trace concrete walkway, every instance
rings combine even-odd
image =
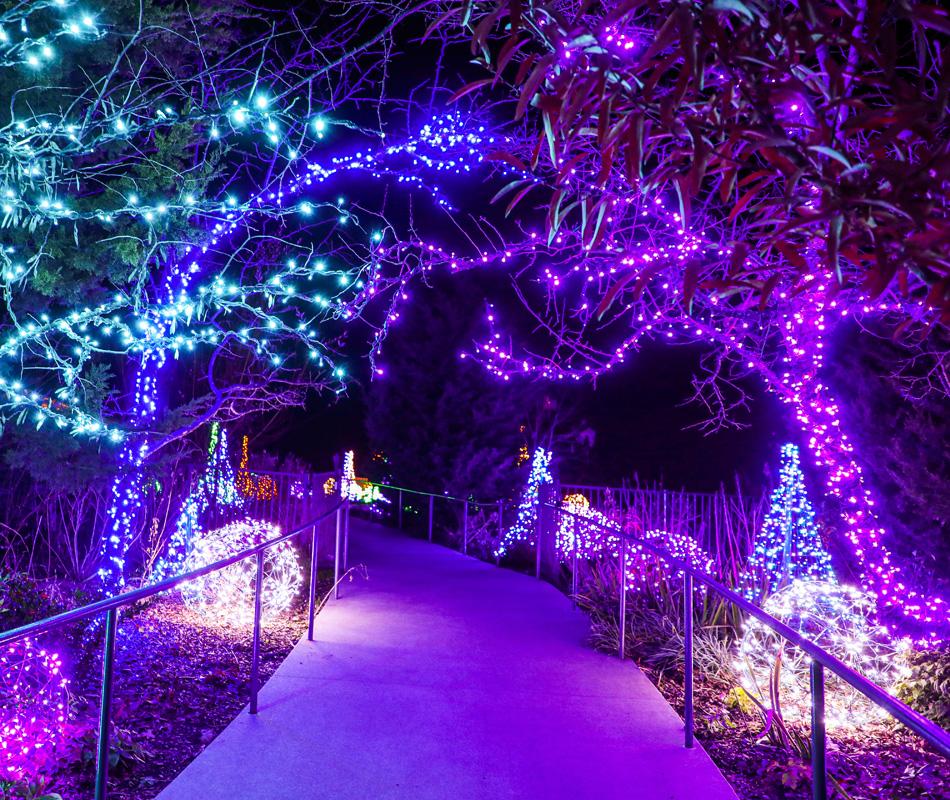
[[[353,518],[350,562],[366,564],[370,579],[344,585],[342,595],[318,617],[317,642],[301,641],[262,690],[256,718],[244,712],[159,796],[161,800],[476,800],[692,799],[735,800],[735,795],[702,749],[683,749],[681,721],[635,665],[588,649],[586,618],[550,585]]]

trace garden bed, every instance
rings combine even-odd
[[[696,672],[694,676],[695,736],[732,785],[741,800],[811,800],[811,763],[789,750],[764,740],[765,722],[750,700],[744,701],[736,683]],[[922,739],[896,722],[880,721],[831,732],[828,737],[829,796],[857,800],[945,800],[950,783],[950,762],[927,747]],[[633,654],[636,662],[681,717],[685,708],[681,656],[672,658],[668,648],[657,648],[653,642],[631,641],[629,633],[627,652]],[[616,654],[617,619],[598,615],[592,634],[592,645],[599,650]],[[807,740],[810,727],[788,723],[793,732]],[[671,667],[658,668],[652,665],[659,659],[676,661]]]
[[[126,615],[119,624],[113,703],[109,800],[151,800],[227,726],[248,702],[252,643],[252,626],[221,623],[171,597],[159,599]],[[74,704],[64,746],[57,753],[56,765],[28,792],[22,787],[6,795],[0,788],[0,800],[57,793],[65,800],[80,800],[91,796],[94,783],[101,669],[100,642],[85,644],[89,657],[68,665]],[[291,610],[273,618],[265,618],[262,628],[260,670],[262,682],[270,677],[307,630],[306,606],[298,602]],[[330,576],[320,575],[319,596],[328,592],[332,583]]]

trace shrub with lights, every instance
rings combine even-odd
[[[780,482],[770,497],[770,508],[763,525],[754,543],[743,580],[743,594],[748,599],[758,601],[793,580],[811,580],[835,583],[836,577],[816,524],[814,511],[807,497],[797,446],[787,442],[781,449]]]
[[[599,556],[605,553],[618,553],[619,541],[618,534],[613,532],[619,530],[617,524],[607,516],[591,507],[588,498],[581,494],[576,493],[567,495],[563,498],[556,536],[556,546],[562,562],[569,562],[575,557],[586,559]]]
[[[648,530],[634,533],[627,541],[625,553],[626,587],[635,591],[655,590],[672,579],[683,579],[682,571],[673,567],[668,560],[645,547],[639,540],[653,544],[671,556],[707,573],[712,571],[714,560],[696,541],[685,535],[659,530]],[[587,559],[602,558],[617,561],[620,551],[620,525],[608,516],[590,507],[589,499],[580,494],[571,494],[564,497],[557,533],[557,549],[562,563],[568,563],[575,557]],[[703,589],[699,585],[697,593],[702,594]]]
[[[660,530],[648,530],[637,534],[635,539],[628,539],[626,547],[626,566],[627,588],[638,592],[655,591],[672,580],[682,581],[684,574],[682,570],[673,566],[667,559],[643,546],[637,539],[645,541],[670,554],[670,556],[698,570],[708,574],[712,572],[714,563],[713,559],[694,539],[682,534]],[[705,592],[705,585],[696,583],[696,595],[700,598]]]
[[[257,561],[256,557],[249,557],[230,566],[184,584],[181,594],[189,606],[202,609],[224,622],[242,624],[253,619]],[[215,562],[280,536],[280,530],[276,525],[258,520],[240,520],[204,533],[194,544],[183,565],[183,571],[190,571]],[[284,542],[266,550],[264,554],[262,615],[275,615],[289,608],[302,583],[302,574],[296,551],[290,542]]]
[[[503,556],[518,542],[527,542],[532,546],[535,541],[541,494],[540,490],[542,485],[548,485],[554,483],[550,468],[552,452],[538,446],[533,456],[531,469],[527,483],[520,497],[517,519],[514,524],[506,530],[494,553],[496,558]]]
[[[63,675],[61,658],[56,654],[40,647],[29,637],[4,646],[0,651],[0,780],[15,781],[34,777],[51,756],[63,737],[68,712],[69,692],[69,680]]]
[[[907,639],[894,640],[884,626],[874,623],[875,603],[870,594],[855,587],[828,582],[796,580],[764,601],[763,609],[849,666],[889,692],[909,671],[904,653],[911,646]],[[765,705],[769,705],[771,675],[778,665],[780,708],[785,721],[807,721],[810,711],[809,656],[756,619],[752,618],[745,623],[735,666],[745,689]],[[826,720],[830,726],[857,725],[867,721],[886,717],[886,713],[832,673],[826,672]]]
[[[278,492],[276,483],[270,475],[253,475],[249,468],[249,437],[245,434],[242,438],[241,459],[236,477],[236,486],[243,496],[255,500],[269,500],[275,498]]]

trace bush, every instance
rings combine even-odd
[[[0,574],[0,630],[9,630],[30,622],[41,619],[63,611],[66,607],[61,598],[54,595],[46,585],[22,573]]]
[[[897,697],[917,711],[945,728],[950,728],[950,647],[944,646],[938,649],[911,653],[908,657],[911,669],[911,676],[897,685]]]

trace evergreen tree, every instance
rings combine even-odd
[[[759,600],[794,580],[809,580],[835,583],[836,579],[829,555],[824,546],[815,522],[815,514],[806,494],[804,477],[800,464],[798,447],[790,442],[782,446],[780,482],[771,495],[769,511],[754,544],[753,552],[749,560],[743,585],[743,592],[747,599]]]

